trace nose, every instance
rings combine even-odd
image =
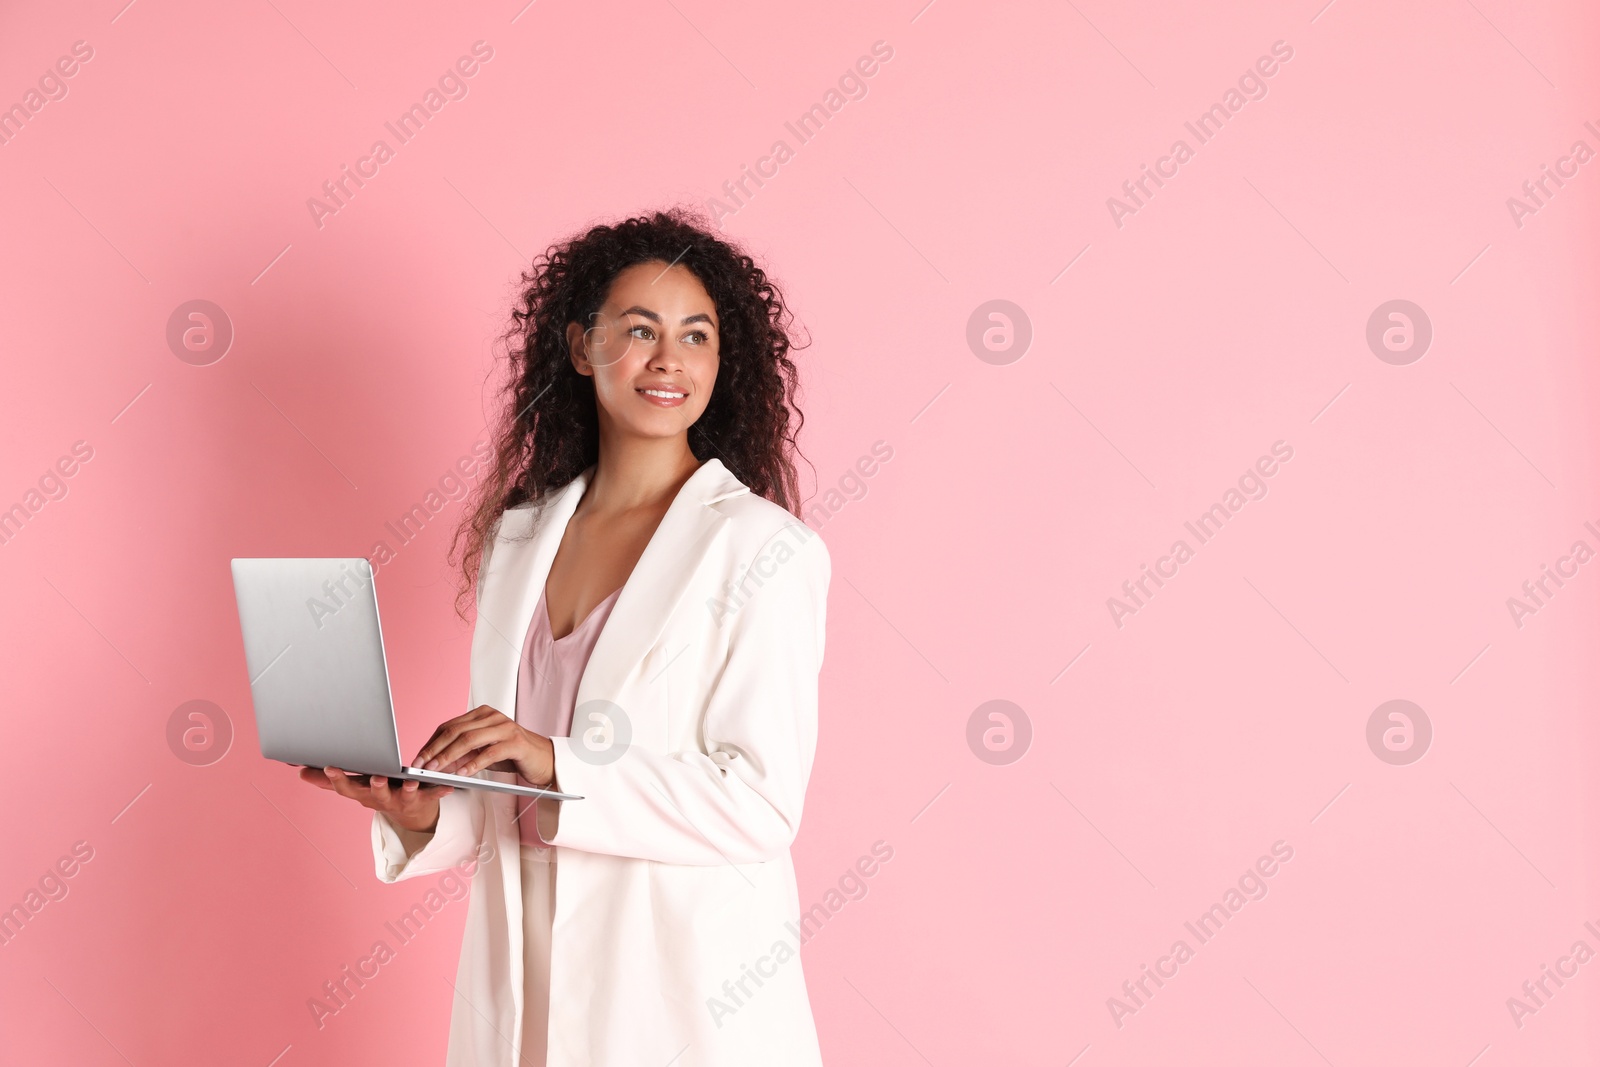
[[[684,358],[678,341],[669,340],[656,346],[649,361],[650,370],[660,373],[670,373],[676,370],[681,370],[684,366]]]

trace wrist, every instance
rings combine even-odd
[[[415,815],[409,818],[400,818],[393,814],[386,815],[394,825],[415,834],[430,834],[436,831],[440,816],[440,809],[436,801],[431,813],[424,815]]]
[[[541,763],[547,770],[542,780],[531,782],[536,788],[551,789],[555,787],[556,772],[555,759],[555,748],[551,739],[540,735],[536,743],[541,751]]]

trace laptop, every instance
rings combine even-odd
[[[294,766],[333,767],[359,774],[565,801],[583,798],[552,790],[406,766],[401,757],[376,598],[375,576],[368,559],[355,558],[236,558],[230,561],[262,756]]]

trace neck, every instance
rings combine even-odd
[[[695,458],[687,443],[686,435],[672,438],[638,438],[608,441],[603,434],[596,469],[581,503],[581,510],[590,515],[615,515],[637,510],[667,506],[703,462]]]

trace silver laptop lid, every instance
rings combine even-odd
[[[365,773],[394,774],[402,767],[380,628],[372,568],[365,558],[233,558],[232,571],[262,756],[287,763],[319,767],[334,766]]]

